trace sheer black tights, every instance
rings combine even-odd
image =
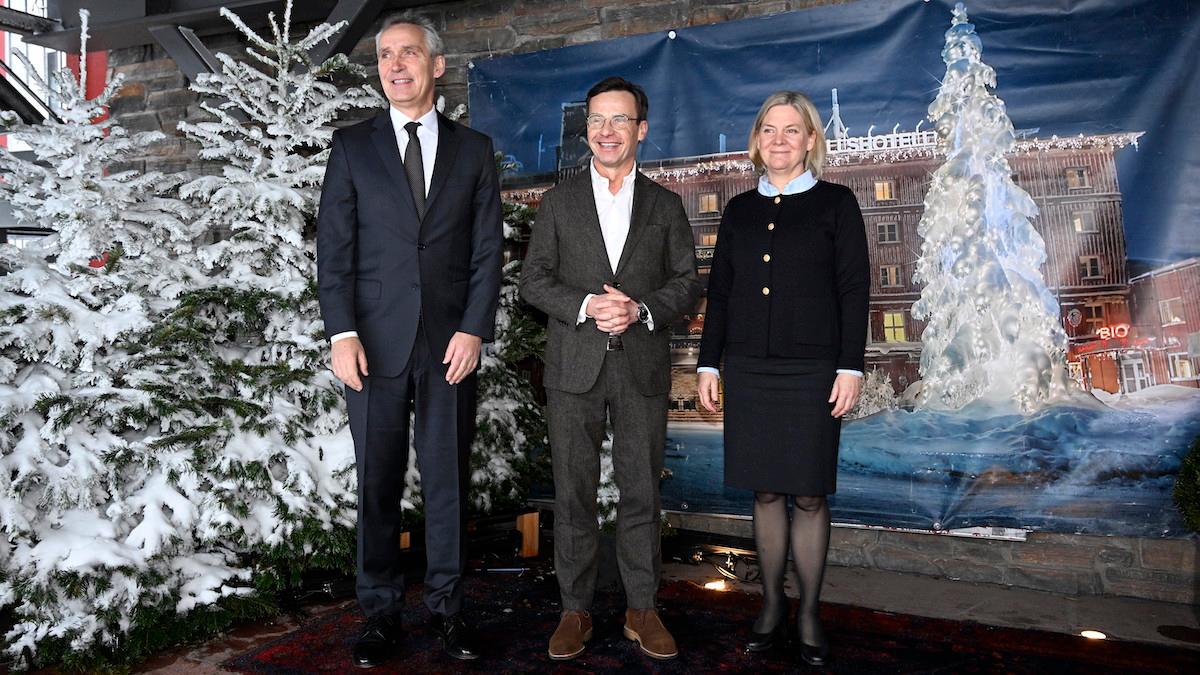
[[[757,492],[755,496],[753,515],[754,529],[764,600],[763,608],[754,626],[754,632],[769,633],[784,619],[789,607],[784,586],[789,545],[800,585],[801,602],[798,614],[800,637],[803,642],[814,646],[823,644],[825,639],[818,617],[818,605],[830,535],[830,515],[825,496],[798,496],[775,493]],[[789,496],[793,506],[790,520],[788,510]]]

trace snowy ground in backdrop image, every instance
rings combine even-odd
[[[1200,431],[1200,389],[1163,384],[1122,396],[1099,393],[1091,405],[1070,403],[1047,406],[1028,416],[993,409],[977,402],[957,411],[893,410],[843,423],[837,494],[830,500],[835,522],[935,529],[999,526],[1060,532],[1153,537],[1182,535],[1186,532],[1171,495],[1181,460]],[[719,424],[671,424],[668,430],[666,466],[674,475],[663,483],[663,508],[712,513],[749,514],[752,494],[723,486],[723,435]]]

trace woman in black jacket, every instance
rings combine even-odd
[[[819,180],[826,150],[820,117],[810,99],[800,93],[783,91],[769,96],[760,108],[748,141],[750,158],[763,173],[756,189],[738,195],[728,202],[720,224],[708,288],[707,312],[699,359],[698,388],[701,405],[715,412],[722,356],[725,382],[725,484],[755,491],[753,518],[765,602],[746,647],[759,652],[783,641],[787,634],[787,599],[783,588],[789,542],[801,585],[802,599],[797,618],[802,658],[811,665],[825,664],[829,648],[818,617],[818,602],[829,539],[830,517],[825,495],[834,493],[841,417],[853,407],[861,390],[868,311],[869,267],[864,225],[857,201],[849,188]],[[789,520],[788,498],[794,507]]]

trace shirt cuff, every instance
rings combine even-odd
[[[356,331],[344,331],[331,336],[330,341],[331,345],[336,342],[343,339],[353,337],[357,339],[358,335]]]
[[[720,375],[718,368],[712,367],[703,366],[697,368],[697,373],[710,373],[719,377]]]
[[[645,325],[650,332],[654,332],[654,322],[652,314],[650,311],[648,306],[646,306],[647,320]],[[644,306],[644,303],[639,303]]]
[[[856,376],[861,378],[865,375],[862,371],[851,369],[838,369],[835,371],[839,374],[848,374]]]
[[[576,325],[584,323],[588,318],[586,311],[589,302],[596,294],[592,293],[588,293],[585,297],[578,312]]]

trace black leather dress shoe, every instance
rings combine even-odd
[[[434,614],[431,619],[431,623],[434,633],[441,642],[446,654],[456,659],[463,660],[474,660],[479,658],[480,654],[474,643],[473,636],[460,614],[449,616]]]
[[[358,638],[353,649],[353,662],[356,667],[363,668],[371,668],[382,664],[392,657],[403,635],[402,625],[398,616],[390,615],[378,615],[369,617]]]
[[[751,630],[748,640],[745,645],[746,652],[763,652],[786,644],[789,632],[786,619],[781,619],[771,631],[765,633],[761,633]]]
[[[811,666],[820,667],[827,665],[829,658],[830,651],[828,643],[817,646],[811,645],[801,642],[801,657],[804,662]]]

